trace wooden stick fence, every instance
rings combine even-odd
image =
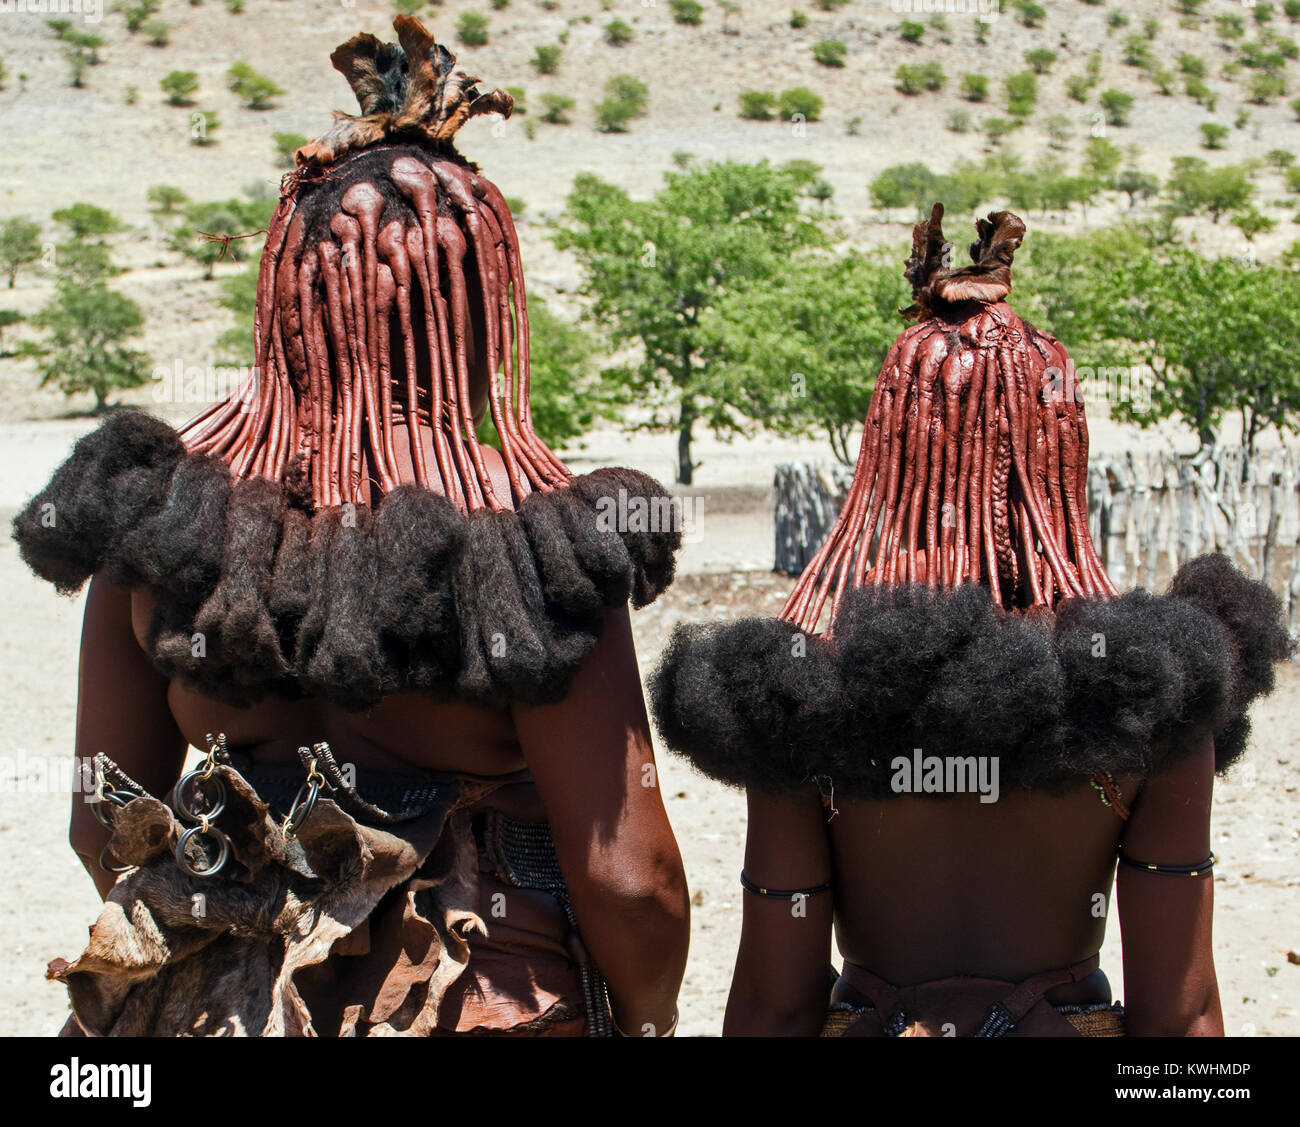
[[[1117,454],[1093,453],[1089,478],[1089,513],[1092,534],[1116,587],[1158,589],[1181,564],[1203,552],[1221,551],[1246,573],[1265,580],[1284,599],[1293,635],[1300,629],[1300,451],[1285,446],[1256,451],[1243,478],[1244,453],[1241,447],[1221,447],[1190,458],[1165,449]],[[776,466],[775,570],[798,575],[829,531],[852,477],[848,466],[800,463]]]

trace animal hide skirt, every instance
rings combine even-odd
[[[124,867],[76,961],[53,960],[46,976],[67,985],[72,1011],[64,1036],[431,1036],[456,1034],[599,1035],[610,1031],[603,981],[588,961],[577,935],[546,824],[517,822],[492,806],[491,795],[503,781],[451,776],[421,776],[419,816],[380,826],[365,823],[343,809],[350,803],[322,796],[290,833],[267,798],[282,784],[302,784],[301,769],[241,772],[225,764],[215,768],[224,799],[202,824],[217,826],[229,852],[215,875],[191,875],[206,866],[203,833],[180,843],[192,803],[175,806],[141,794],[116,809],[107,857]]]

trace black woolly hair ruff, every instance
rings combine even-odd
[[[725,624],[678,626],[647,686],[660,731],[669,746],[686,754],[702,772],[731,785],[750,787],[769,793],[782,793],[834,772],[835,763],[824,761],[828,740],[837,749],[846,744],[848,708],[837,663],[828,647],[802,633],[795,625],[773,618],[751,618]]]
[[[1217,771],[1224,771],[1241,755],[1248,726],[1245,707],[1273,684],[1273,664],[1290,654],[1290,640],[1280,622],[1280,601],[1263,585],[1246,579],[1222,557],[1202,557],[1181,569],[1165,597],[1135,590],[1112,600],[1072,599],[1054,614],[1012,615],[994,606],[986,590],[973,584],[944,593],[924,587],[868,588],[847,592],[830,636],[808,638],[805,662],[783,660],[795,627],[772,619],[748,619],[719,626],[678,626],[650,683],[653,713],[665,742],[705,773],[728,784],[768,791],[795,791],[812,783],[846,797],[889,798],[894,757],[996,755],[1002,789],[1063,793],[1100,771],[1140,777],[1157,774],[1192,752],[1207,732],[1215,738]]]
[[[54,584],[61,594],[74,593],[107,559],[110,545],[117,541],[119,530],[133,527],[143,514],[158,507],[172,469],[185,451],[179,435],[162,421],[140,412],[122,411],[111,415],[101,426],[81,438],[56,475],[58,481],[33,498],[13,521],[13,534],[25,563],[40,577]]]
[[[621,488],[659,504],[669,495],[652,480],[631,470],[601,471],[526,498],[519,512],[463,514],[446,499],[414,485],[399,486],[373,508],[350,504],[307,514],[279,484],[256,478],[234,484],[222,459],[187,453],[172,427],[139,411],[122,411],[78,442],[71,456],[13,522],[22,559],[63,593],[73,594],[97,571],[123,586],[149,586],[156,599],[146,644],[159,670],[217,700],[243,707],[267,696],[293,700],[308,694],[359,711],[396,692],[413,691],[501,708],[513,701],[548,703],[564,698],[581,661],[601,635],[606,608],[656,598],[671,580],[680,531],[621,530],[601,519],[600,499]]]

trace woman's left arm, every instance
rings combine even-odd
[[[168,681],[154,666],[137,642],[132,626],[131,593],[98,575],[92,579],[87,596],[80,652],[75,749],[81,786],[74,788],[68,840],[104,897],[117,878],[99,865],[100,854],[111,835],[96,819],[89,799],[93,793],[84,783],[90,779],[94,756],[102,751],[150,793],[162,798],[179,776],[188,744],[169,711],[167,697]]]
[[[801,896],[771,897],[745,890],[741,940],[724,1022],[725,1036],[817,1036],[822,1028],[828,1000],[833,916],[832,892],[828,890]],[[832,865],[823,805],[817,794],[775,797],[749,793],[745,872],[750,883],[771,890],[814,889],[831,881]]]

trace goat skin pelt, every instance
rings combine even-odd
[[[566,487],[531,494],[516,511],[464,514],[445,498],[415,485],[401,485],[373,506],[345,505],[308,513],[291,502],[286,487],[262,477],[235,481],[222,458],[188,453],[175,429],[139,411],[121,411],[79,441],[70,457],[14,520],[14,535],[23,558],[37,575],[69,594],[100,570],[121,587],[148,586],[158,599],[147,637],[151,656],[162,673],[223,702],[244,706],[269,695],[289,699],[310,696],[360,711],[397,692],[413,691],[500,708],[511,702],[545,703],[563,699],[581,660],[601,635],[607,607],[650,604],[671,583],[682,533],[671,496],[648,476],[626,468],[602,469],[573,478]]]
[[[488,921],[494,893],[470,824],[470,807],[494,787],[472,779],[445,779],[434,807],[413,821],[381,828],[359,823],[327,797],[319,800],[296,834],[286,840],[267,805],[237,772],[217,767],[228,801],[217,822],[230,837],[231,859],[221,873],[204,879],[185,874],[172,853],[181,829],[167,804],[145,795],[117,810],[110,855],[133,868],[117,879],[78,959],[52,961],[46,977],[66,985],[72,1009],[63,1036],[436,1036],[454,1033],[580,1035],[586,1021],[578,973],[559,938]]]
[[[941,592],[921,585],[848,591],[828,635],[805,636],[794,623],[768,618],[678,626],[649,684],[653,711],[664,742],[705,774],[728,784],[780,795],[816,785],[839,796],[874,799],[894,797],[892,761],[898,756],[997,756],[1001,788],[1064,793],[1101,771],[1142,778],[1161,772],[1214,736],[1216,769],[1222,773],[1242,756],[1249,736],[1248,706],[1274,687],[1274,664],[1292,653],[1279,599],[1263,584],[1246,578],[1221,554],[1207,554],[1183,565],[1162,597],[1138,589],[1114,598],[1069,598],[1053,612],[1013,613],[995,607],[986,589],[972,584]]]

